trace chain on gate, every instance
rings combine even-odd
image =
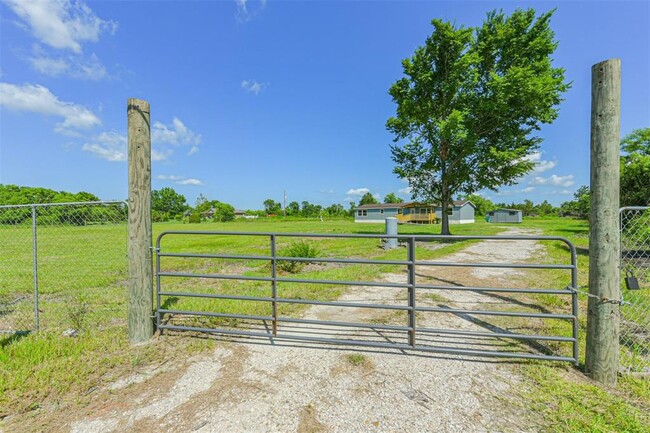
[[[621,287],[621,324],[620,333],[621,355],[621,367],[626,372],[650,374],[650,207],[625,207],[620,209],[621,249],[621,272],[622,276]]]

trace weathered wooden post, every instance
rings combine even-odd
[[[150,104],[146,101],[138,99],[129,98],[127,108],[128,130],[128,179],[129,189],[128,206],[129,210],[128,232],[129,283],[130,299],[128,321],[129,338],[132,343],[137,343],[149,340],[153,334],[153,322],[152,317],[153,309],[152,246],[151,197],[151,148],[150,125]]]
[[[586,367],[588,375],[600,382],[610,385],[616,384],[619,361],[619,329],[620,269],[619,198],[620,168],[620,112],[621,90],[621,59],[610,59],[592,66],[591,145],[591,168],[590,187],[591,193],[589,254],[590,258],[589,279],[589,291],[591,295],[588,300]]]

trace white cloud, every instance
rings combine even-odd
[[[236,17],[238,21],[242,23],[251,20],[255,16],[261,12],[266,6],[267,0],[261,0],[257,1],[249,0],[235,0],[235,2],[237,9]],[[252,5],[254,7],[249,7]]]
[[[260,83],[254,80],[245,80],[241,82],[241,87],[247,92],[254,93],[252,94],[258,95],[263,89],[267,87],[267,83]]]
[[[52,47],[58,49],[70,50],[76,53],[82,53],[82,44],[86,42],[94,42],[98,41],[100,34],[106,31],[113,33],[117,30],[117,23],[100,19],[83,1],[61,0],[52,1],[34,0],[3,0],[23,21],[23,26],[28,28],[36,39]]]
[[[412,190],[412,188],[410,187],[406,187],[401,189],[400,190],[399,188],[398,193],[405,194],[411,194]]]
[[[111,162],[122,162],[127,161],[128,155],[127,151],[128,141],[125,135],[115,132],[104,132],[93,138],[90,142],[83,144],[82,150],[92,153],[96,157],[107,160]],[[159,150],[152,148],[151,155],[152,161],[161,161],[166,159],[173,153],[168,150]]]
[[[181,146],[192,145],[187,155],[191,155],[199,151],[198,145],[201,141],[201,136],[192,131],[179,119],[175,117],[170,125],[166,125],[158,121],[154,122],[151,132],[151,138],[152,144],[151,157],[152,161],[160,161],[168,159],[173,153],[173,149],[169,148],[170,145],[175,146]],[[82,150],[92,153],[97,157],[111,161],[127,161],[127,136],[114,132],[104,132],[82,146]],[[198,185],[195,179],[190,179],[180,178],[175,179],[158,177],[162,180],[166,180],[185,181],[184,185]]]
[[[62,117],[64,120],[56,125],[55,131],[63,133],[70,132],[71,129],[88,129],[101,124],[100,119],[93,113],[83,106],[68,102],[61,101],[45,87],[40,85],[25,84],[21,86],[7,83],[0,83],[0,105],[12,110],[38,113],[47,116],[53,116]]]
[[[525,193],[534,191],[535,189],[534,187],[530,186],[528,187],[527,187],[521,190],[521,191]]]
[[[176,182],[177,184],[182,185],[189,185],[198,186],[203,185],[203,182],[197,179],[191,178],[190,179],[186,179],[179,181]]]
[[[549,177],[542,177],[538,176],[533,178],[530,183],[532,185],[549,185],[567,187],[571,186],[575,184],[574,175],[558,176],[554,174]]]
[[[174,117],[171,124],[166,125],[158,121],[154,122],[151,134],[152,142],[169,144],[178,146],[191,145],[197,149],[192,152],[195,153],[198,151],[198,146],[201,141],[201,135],[190,130],[181,120],[176,117]]]
[[[116,132],[104,132],[94,138],[91,143],[86,143],[82,146],[82,150],[92,153],[96,157],[113,162],[121,162],[127,160],[127,137]]]
[[[535,152],[523,158],[525,160],[531,161],[531,162],[535,163],[535,168],[534,166],[533,172],[542,173],[552,169],[557,166],[557,162],[549,160],[542,160],[542,152]]]
[[[175,181],[184,179],[185,178],[181,176],[171,175],[157,175],[156,178],[160,180],[170,180]]]
[[[204,184],[201,180],[193,178],[185,178],[184,176],[170,175],[159,175],[155,178],[162,180],[168,180],[173,181],[177,184],[182,185],[186,185],[199,186]]]
[[[367,188],[357,188],[355,189],[349,189],[346,194],[348,196],[362,196],[365,194],[370,192],[371,191]]]
[[[29,59],[31,63],[33,69],[40,73],[51,76],[55,77],[61,75],[70,69],[70,64],[65,60],[61,58],[55,59],[56,58],[40,57],[33,57]]]
[[[29,58],[32,68],[42,74],[54,77],[65,75],[73,78],[97,81],[107,77],[107,70],[94,53],[88,59],[84,59],[79,56],[69,56],[68,58],[60,57],[49,57],[40,51],[34,56]]]

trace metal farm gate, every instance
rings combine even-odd
[[[621,271],[623,282],[621,290],[622,294],[620,339],[621,347],[621,367],[624,372],[650,374],[650,207],[622,207],[620,211],[621,245]]]
[[[576,250],[568,240],[558,237],[526,236],[453,236],[431,235],[320,234],[232,232],[165,231],[157,237],[155,271],[157,304],[156,317],[158,330],[209,332],[234,337],[260,338],[267,341],[284,340],[467,355],[578,362],[578,315]],[[547,257],[536,246],[533,263],[530,258],[514,263],[465,261],[441,261],[419,258],[438,248],[459,241],[471,245],[489,241],[495,250],[518,242],[549,243],[566,252],[564,263],[539,263],[537,257]],[[524,286],[524,273],[554,274],[536,279],[549,285],[542,288]],[[388,251],[379,248],[379,241],[396,237],[403,247]],[[482,285],[475,275],[492,275],[499,285]],[[362,258],[349,256],[360,245],[370,252]],[[552,310],[535,302],[535,297],[543,297],[557,308]],[[315,256],[306,254],[311,247],[325,250]],[[374,268],[384,276],[379,279],[367,269]],[[294,266],[303,272],[293,273]]]

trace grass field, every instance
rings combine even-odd
[[[97,225],[81,227],[47,227],[39,230],[39,256],[42,332],[25,335],[6,336],[0,342],[0,417],[68,404],[83,404],[93,390],[143,365],[155,364],[170,356],[184,356],[213,347],[213,340],[186,338],[163,338],[150,345],[135,347],[129,345],[126,330],[127,289],[126,230],[125,225]],[[587,381],[567,380],[565,376],[571,369],[557,364],[527,363],[520,367],[531,388],[522,394],[522,402],[542,412],[552,431],[644,431],[642,411],[650,407],[650,391],[647,380],[623,376],[619,391],[611,392]],[[154,237],[165,230],[194,230],[325,233],[383,233],[383,224],[356,224],[350,221],[295,221],[271,219],[222,223],[182,224],[176,223],[154,224]],[[18,226],[1,233],[0,263],[5,271],[0,277],[0,297],[7,299],[32,292],[31,227]],[[267,255],[270,250],[268,237],[170,236],[163,241],[163,251]],[[529,219],[519,227],[537,229],[545,234],[569,238],[579,249],[579,285],[586,285],[588,273],[588,226],[586,222],[567,219]],[[404,248],[385,252],[376,239],[315,239],[310,241],[323,257],[371,257],[378,260],[406,259]],[[165,258],[161,269],[205,273],[215,272],[250,275],[269,275],[269,265],[261,261]],[[256,296],[269,294],[268,283],[206,282],[200,279],[168,278],[163,281],[167,290],[232,293]],[[300,275],[311,278],[347,280],[371,280],[396,269],[393,265],[307,266]],[[166,307],[202,311],[217,311],[269,315],[268,304],[170,297],[163,300]],[[323,285],[306,286],[287,283],[279,287],[285,298],[337,299],[344,287]],[[566,287],[566,272],[544,273],[531,275],[530,287]],[[468,245],[468,241],[446,243],[438,249],[417,248],[418,259],[432,259],[458,251]],[[504,228],[479,221],[472,225],[452,226],[454,234],[493,235]],[[567,250],[557,242],[546,246],[547,262],[566,263]],[[438,234],[439,226],[400,226],[400,234]],[[538,300],[549,310],[567,307],[557,304],[557,297]],[[293,304],[282,307],[281,314],[298,315],[303,307]],[[61,338],[61,329],[81,328],[78,338]],[[279,239],[278,250],[288,247],[292,240]],[[549,332],[567,332],[550,328]]]

